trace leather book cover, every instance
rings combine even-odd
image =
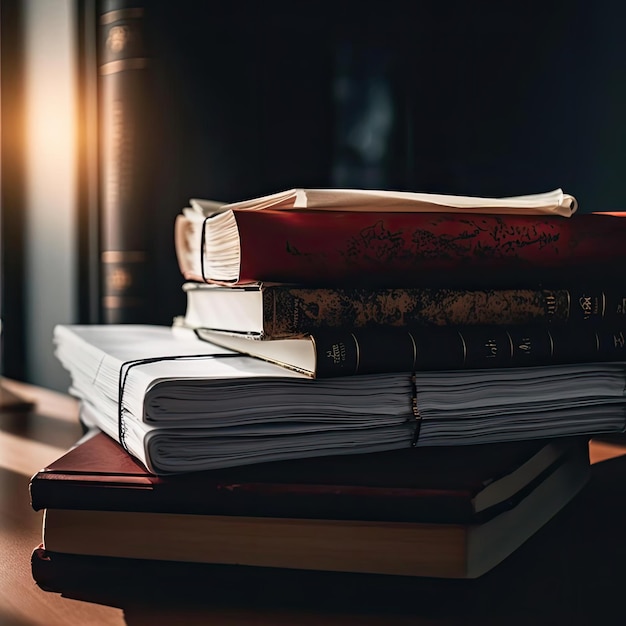
[[[567,218],[557,217],[439,214],[417,213],[412,214],[296,211],[235,211],[240,238],[241,258],[239,282],[257,281],[307,283],[323,280],[372,284],[393,286],[421,279],[422,272],[441,272],[438,278],[458,273],[463,263],[467,264],[468,275],[488,270],[524,272],[533,270],[546,271],[603,262],[609,264],[622,262],[626,221],[615,214],[582,214]]]
[[[152,279],[149,270],[153,262],[150,243],[150,207],[153,203],[153,128],[156,122],[150,97],[153,70],[146,29],[146,1],[104,0],[98,4],[98,68],[100,163],[99,167],[101,228],[100,238],[101,294],[102,317],[106,323],[146,322],[150,317],[149,294]]]
[[[534,485],[557,467],[574,448],[588,445],[585,439],[574,438],[454,447],[410,448],[388,452],[281,461],[179,475],[157,476],[150,473],[115,441],[103,433],[97,432],[88,436],[61,457],[35,474],[30,481],[31,505],[36,510],[47,508],[110,510],[258,516],[464,523],[472,521],[479,522],[515,505]]]
[[[572,278],[580,271],[601,267],[609,268],[624,261],[623,243],[626,232],[626,213],[575,215],[571,217],[514,215],[461,215],[453,213],[410,213],[286,210],[233,211],[238,240],[229,251],[238,248],[240,252],[238,273],[230,265],[227,272],[223,258],[189,258],[187,247],[199,252],[203,236],[207,250],[222,244],[225,251],[226,227],[232,226],[221,213],[200,228],[193,227],[188,217],[179,214],[175,228],[180,268],[186,279],[233,285],[257,282],[295,283],[302,285],[322,284],[329,286],[343,284],[396,287],[425,284],[429,276],[435,276],[440,284],[474,285],[501,283],[514,275],[522,282],[538,279],[553,280],[565,274]],[[211,221],[221,218],[219,225]]]
[[[284,285],[260,286],[263,298],[262,317],[265,338],[286,338],[310,334],[321,328],[338,328],[348,326],[353,328],[431,326],[455,326],[495,324],[566,324],[589,325],[621,321],[626,318],[626,290],[601,289],[597,285],[589,288],[574,287],[568,288],[484,289],[480,290],[435,288],[319,288]],[[223,290],[211,293],[208,289],[197,291],[193,297],[207,299],[207,309],[211,299],[223,297]]]
[[[407,328],[381,327],[362,329],[320,329],[305,337],[289,339],[263,340],[225,332],[213,332],[203,328],[194,329],[195,335],[202,340],[288,368],[318,379],[345,376],[399,372],[506,368],[559,364],[622,361],[626,358],[626,325],[600,327],[552,326],[535,324],[513,325],[413,327]]]

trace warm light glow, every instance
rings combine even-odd
[[[617,442],[613,444],[595,440],[590,442],[590,460],[592,464],[608,460],[626,454],[626,449],[623,444]]]
[[[37,208],[46,207],[45,211],[38,212],[38,219],[44,219],[47,225],[53,232],[64,224],[58,213],[66,204],[72,211],[76,184],[76,120],[75,87],[73,80],[71,59],[64,65],[59,65],[58,59],[46,59],[46,49],[40,46],[32,52],[27,62],[26,99],[25,120],[27,179],[31,184],[27,184],[28,204]]]
[[[29,379],[54,388],[65,384],[63,373],[52,352],[51,337],[54,324],[73,320],[76,314],[77,256],[78,187],[77,128],[77,78],[76,3],[70,0],[24,0],[24,74],[25,118],[24,225],[25,307],[26,363]]]

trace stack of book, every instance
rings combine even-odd
[[[281,568],[454,578],[475,578],[490,570],[530,537],[571,500],[587,481],[589,467],[587,441],[583,437],[467,446],[461,453],[455,448],[406,449],[389,452],[284,461],[181,475],[154,475],[103,432],[89,433],[81,443],[34,476],[31,482],[32,506],[44,511],[43,546],[33,554],[33,574],[43,587],[57,590],[95,570],[103,559],[119,559],[119,569],[128,580],[144,572],[154,577],[160,568],[167,571],[166,562],[184,572],[180,564],[232,564]]]
[[[248,202],[224,206],[194,199],[176,222],[176,249],[188,299],[186,313],[171,326],[57,326],[54,335],[57,356],[72,376],[71,392],[81,400],[81,419],[89,431],[84,441],[31,479],[32,507],[44,510],[43,546],[33,553],[33,576],[44,588],[56,588],[95,558],[124,561],[127,573],[165,564],[223,564],[471,579],[493,568],[568,503],[586,482],[589,468],[587,441],[592,434],[623,432],[626,422],[624,335],[626,286],[583,281],[593,275],[620,276],[626,220],[616,214],[576,214],[576,200],[561,192],[503,199],[468,198],[385,192],[294,190]]]
[[[328,190],[295,191],[223,207],[195,199],[176,221],[176,248],[180,270],[186,278],[187,310],[182,322],[211,342],[290,367],[314,377],[377,372],[515,366],[622,359],[626,288],[621,272],[626,221],[618,214],[575,214],[575,199],[561,191],[519,198],[491,199],[392,193]]]

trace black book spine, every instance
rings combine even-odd
[[[150,112],[154,105],[149,99],[151,66],[144,32],[146,8],[142,2],[104,0],[99,5],[98,18],[99,130],[101,232],[100,243],[102,316],[105,323],[139,323],[148,321],[149,220],[151,178],[150,155]]]
[[[548,327],[539,325],[495,326],[444,327],[401,329],[382,329],[359,331],[340,331],[314,334],[318,378],[358,374],[439,370],[516,367],[572,363],[626,360],[626,327],[610,327],[574,326]]]

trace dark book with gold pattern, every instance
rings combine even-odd
[[[188,326],[235,333],[261,339],[281,339],[301,337],[326,328],[347,328],[357,329],[382,327],[501,325],[543,324],[548,325],[575,324],[596,326],[626,322],[626,286],[602,288],[597,284],[570,288],[464,289],[413,287],[396,288],[354,287],[306,287],[298,285],[256,283],[244,286],[225,287],[197,282],[188,282],[183,285],[187,300],[185,322]]]

